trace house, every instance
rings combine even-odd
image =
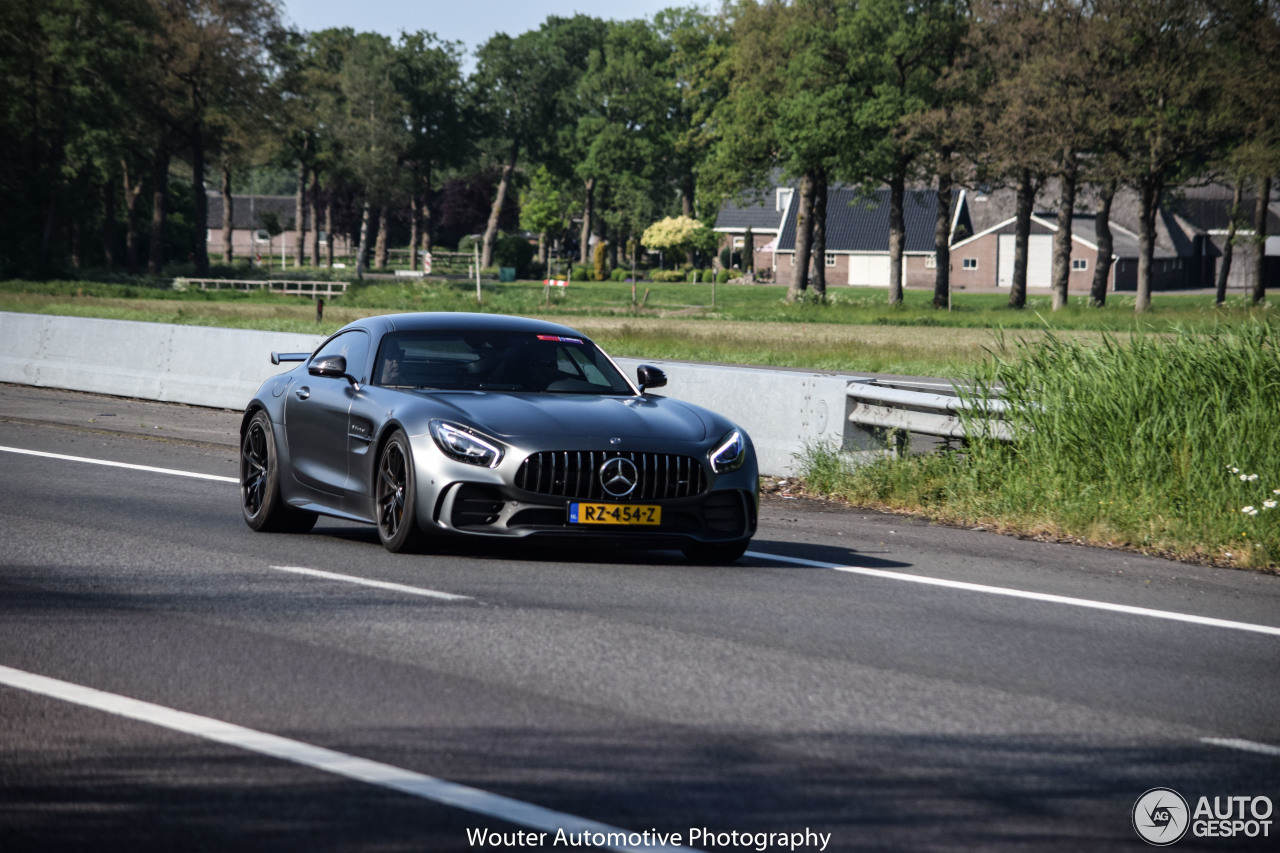
[[[1228,223],[1231,195],[1229,188],[1210,186],[1169,191],[1156,215],[1152,268],[1152,291],[1214,288]],[[958,288],[1009,287],[1012,278],[1016,201],[1013,188],[967,193],[966,208],[974,227],[974,236],[952,243],[952,285]],[[1137,192],[1123,187],[1115,193],[1110,214],[1113,262],[1109,290],[1136,291],[1139,253],[1140,204]],[[1053,244],[1056,227],[1057,184],[1051,181],[1038,193],[1029,236],[1027,288],[1047,288],[1051,285]],[[1096,193],[1086,186],[1078,191],[1072,226],[1072,267],[1068,284],[1068,292],[1089,292],[1097,259]],[[1242,241],[1237,244],[1227,287],[1242,290],[1253,287],[1252,248]],[[1280,286],[1280,239],[1267,245],[1267,254],[1277,256],[1267,265],[1268,286]],[[1280,204],[1272,203],[1267,232],[1280,231]],[[1245,208],[1251,215],[1253,199],[1248,199]]]
[[[282,252],[291,262],[295,256],[299,234],[296,225],[296,198],[292,196],[260,195],[233,195],[232,216],[232,250],[236,257],[251,257],[261,255],[279,258]],[[224,248],[222,224],[224,198],[220,192],[210,190],[208,194],[207,221],[207,249],[211,258],[221,257]],[[334,235],[334,254],[346,255],[351,253],[350,241],[344,235]],[[311,260],[311,231],[308,213],[304,211],[304,222],[307,232],[304,250]],[[273,237],[269,235],[267,225],[273,219],[284,230]],[[321,232],[322,244],[326,235]]]
[[[1161,291],[1215,287],[1229,222],[1231,188],[1211,184],[1168,192],[1156,217],[1151,289]],[[957,289],[1000,289],[1012,286],[1017,193],[1007,188],[958,190],[952,209],[951,286]],[[826,271],[827,285],[887,286],[889,280],[888,225],[888,189],[882,188],[868,192],[856,187],[833,186],[828,189]],[[740,248],[747,224],[756,236],[756,269],[772,264],[776,282],[789,285],[794,279],[795,227],[799,198],[791,188],[779,186],[770,194],[758,195],[746,204],[727,204],[720,212],[715,229]],[[904,287],[932,288],[935,274],[936,190],[909,189],[904,200],[906,239],[904,254]],[[1109,290],[1136,291],[1139,253],[1139,200],[1136,191],[1122,187],[1115,195],[1111,207],[1112,261]],[[1051,286],[1053,245],[1058,228],[1055,211],[1060,193],[1056,181],[1047,181],[1036,196],[1029,235],[1027,289],[1047,289]],[[1068,292],[1089,293],[1098,258],[1096,191],[1082,185],[1076,195]],[[1239,291],[1252,290],[1255,271],[1251,241],[1253,198],[1246,196],[1241,208],[1249,222],[1239,229],[1227,287]],[[1268,289],[1280,285],[1280,186],[1269,207],[1264,273]],[[765,235],[776,235],[776,241],[765,242]]]
[[[769,191],[752,191],[742,200],[730,200],[719,211],[714,229],[721,237],[719,248],[730,247],[733,253],[742,252],[745,244],[746,230],[751,229],[753,241],[750,258],[744,258],[743,266],[756,270],[771,270],[773,266],[773,255],[783,218],[794,191],[792,187],[776,186]]]
[[[1010,288],[1013,277],[1016,233],[1016,217],[1010,217],[952,245],[951,260],[951,285],[957,289]],[[1073,215],[1071,265],[1068,281],[1068,292],[1089,293],[1098,259],[1097,216]],[[1058,227],[1053,213],[1032,213],[1028,242],[1027,289],[1050,288],[1052,281],[1053,249]],[[1138,236],[1113,222],[1111,226],[1113,248],[1108,290],[1132,290],[1136,288],[1137,262],[1139,246]],[[1170,271],[1177,272],[1180,261],[1176,258],[1159,258],[1154,266],[1158,281],[1180,282]]]
[[[889,190],[885,188],[867,191],[857,187],[833,186],[828,189],[826,226],[826,253],[824,259],[827,285],[889,286]],[[934,245],[938,197],[936,190],[912,189],[905,192],[903,210],[905,230],[904,261],[904,287],[933,287],[935,266]],[[774,258],[775,282],[790,285],[795,279],[795,251],[798,198],[793,196],[785,214]],[[961,193],[953,204],[952,232],[969,233],[970,226]]]

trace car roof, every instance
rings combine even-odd
[[[460,312],[422,312],[382,315],[360,319],[350,324],[345,329],[360,328],[379,335],[394,331],[435,331],[439,330],[504,331],[567,335],[584,338],[583,334],[565,325],[530,318],[508,315]]]

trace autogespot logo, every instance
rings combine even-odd
[[[1166,846],[1176,843],[1186,834],[1189,824],[1189,814],[1186,800],[1173,789],[1160,787],[1148,790],[1135,802],[1132,815],[1133,828],[1143,840],[1154,846]]]

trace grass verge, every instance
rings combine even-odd
[[[812,447],[803,462],[807,490],[857,503],[920,513],[936,519],[1137,550],[1196,561],[1277,571],[1280,567],[1280,434],[1280,360],[1275,329],[1260,322],[1236,330],[1207,334],[1175,333],[1104,340],[1092,347],[1054,335],[1004,348],[971,377],[979,391],[1001,386],[1015,406],[1009,417],[1020,438],[1012,443],[978,439],[957,450],[881,460],[855,469],[830,450]]]

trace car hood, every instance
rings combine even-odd
[[[559,394],[432,392],[433,400],[456,410],[461,417],[485,432],[509,439],[527,435],[545,437],[550,435],[634,438],[661,438],[680,441],[702,441],[707,438],[708,425],[698,408],[680,401],[659,397],[624,397]]]

